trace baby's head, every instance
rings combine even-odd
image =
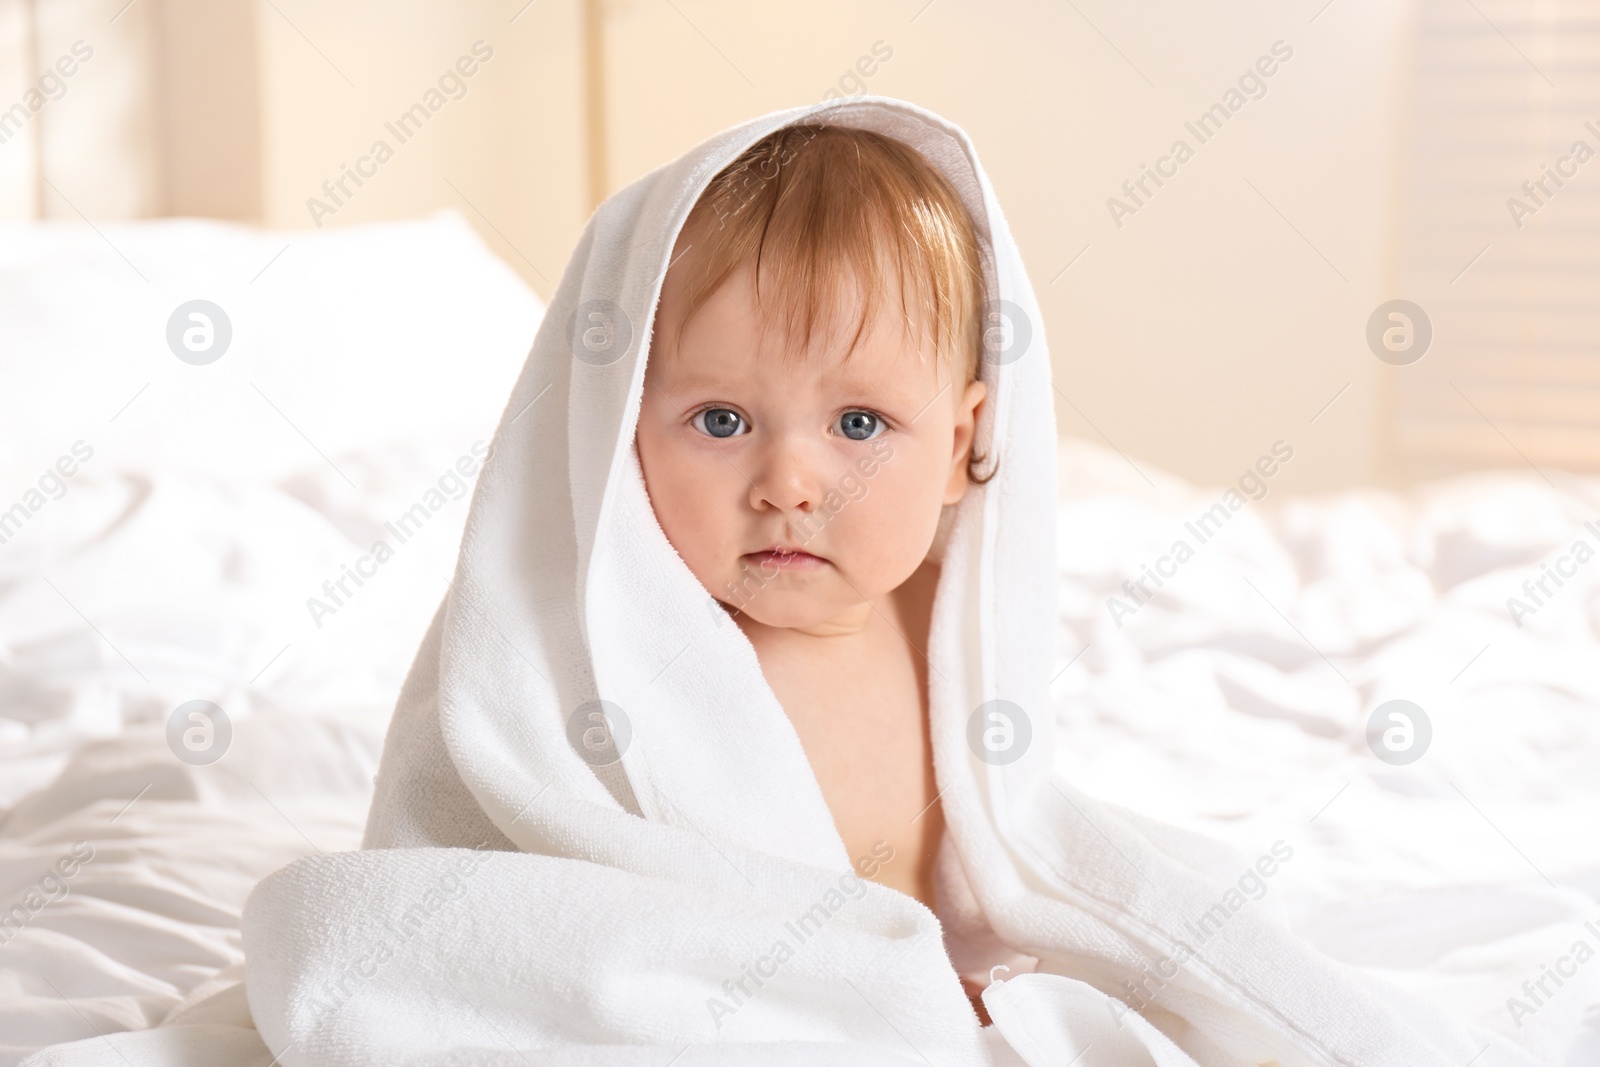
[[[983,256],[969,214],[948,181],[914,149],[877,133],[835,126],[796,125],[771,133],[717,175],[693,209],[676,243],[657,311],[635,441],[649,496],[667,538],[708,592],[756,624],[826,633],[905,581],[927,560],[944,508],[960,500],[968,485],[974,435],[987,387],[977,379],[982,342]],[[802,552],[788,559],[761,554],[775,548]]]

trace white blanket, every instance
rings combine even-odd
[[[1054,773],[1055,447],[1049,361],[1036,302],[990,186],[961,130],[911,105],[871,97],[822,109],[825,121],[875,128],[921,149],[961,191],[992,251],[990,291],[1033,329],[1021,358],[982,366],[990,392],[976,447],[1000,455],[999,476],[959,504],[945,549],[929,647],[935,762],[955,862],[940,869],[950,896],[968,896],[1005,942],[1041,958],[1040,974],[1003,978],[984,994],[996,1027],[981,1033],[943,949],[939,918],[912,898],[856,878],[802,749],[742,633],[721,617],[655,524],[632,445],[652,313],[675,234],[707,180],[756,138],[810,111],[782,111],[725,132],[610,198],[589,223],[507,407],[472,504],[456,577],[417,656],[387,738],[364,850],[303,858],[260,883],[243,915],[248,981],[199,988],[162,1028],[45,1051],[29,1064],[210,1062],[328,1064],[779,1062],[1111,1064],[1514,1064],[1539,1062],[1528,1048],[1311,949],[1247,890],[1292,856],[1295,841],[1269,842],[1249,856],[1097,800]],[[572,359],[570,325],[580,303],[614,300],[633,329],[630,347],[606,366]],[[1027,754],[1006,766],[984,762],[967,742],[972,713],[993,699],[1014,703],[1032,728]],[[616,762],[595,766],[568,740],[573,714],[598,697],[623,710],[631,730]],[[1551,926],[1579,915],[1575,896],[1552,891],[1536,921]],[[1508,974],[1538,974],[1537,957],[1506,964]]]

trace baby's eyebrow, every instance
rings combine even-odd
[[[733,385],[741,385],[757,379],[754,375],[735,378],[691,372],[675,374],[671,384],[675,389],[694,390],[720,389]]]

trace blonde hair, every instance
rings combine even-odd
[[[982,308],[986,296],[981,245],[971,218],[952,184],[916,150],[892,138],[864,129],[801,122],[767,134],[716,175],[692,209],[685,226],[695,237],[684,257],[687,273],[676,333],[736,270],[753,261],[756,301],[765,320],[775,316],[805,352],[817,327],[830,327],[842,309],[859,306],[859,318],[845,358],[854,352],[892,278],[899,278],[901,310],[908,334],[922,340],[929,324],[937,360],[960,371],[959,388],[977,379],[982,351]],[[973,454],[968,466],[982,462],[986,457]],[[913,303],[923,314],[911,315]]]

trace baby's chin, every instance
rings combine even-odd
[[[862,611],[871,611],[853,591],[846,586],[843,597],[819,591],[776,588],[770,585],[743,601],[723,601],[740,613],[737,617],[772,628],[818,632],[853,631],[860,628]]]

